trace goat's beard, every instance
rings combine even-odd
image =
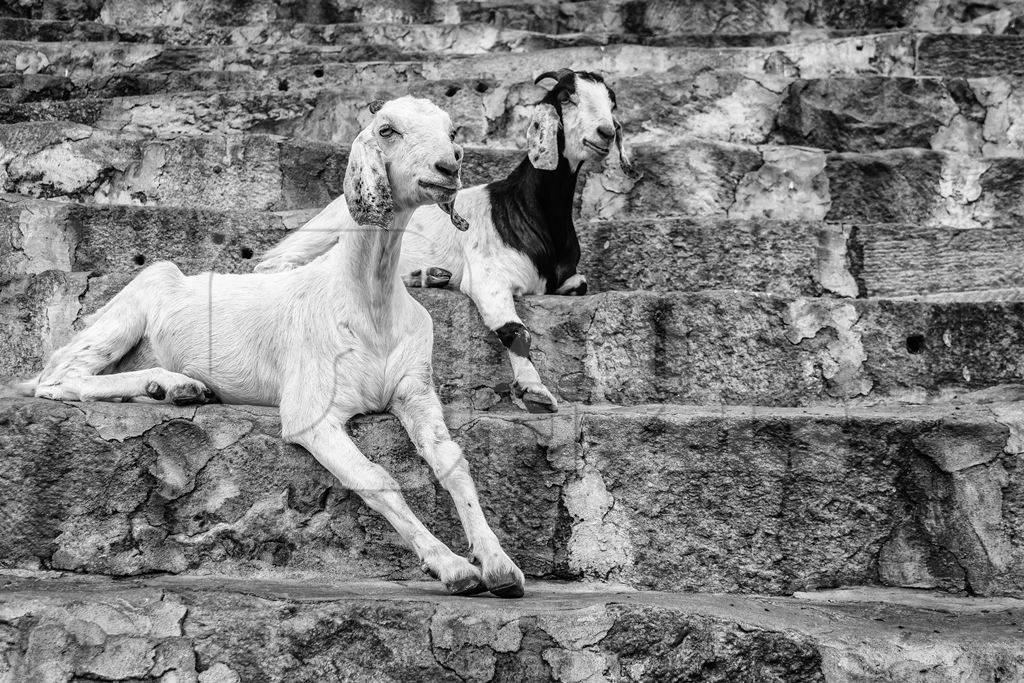
[[[461,231],[466,231],[469,227],[468,221],[455,211],[454,200],[447,202],[439,202],[438,205],[443,211],[448,214],[455,228]]]

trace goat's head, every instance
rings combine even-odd
[[[454,199],[461,186],[460,174],[463,150],[454,140],[454,128],[449,115],[427,100],[406,96],[386,102],[374,101],[369,106],[373,118],[352,143],[344,184],[344,191],[350,212],[357,223],[390,226],[395,211],[409,210],[419,206],[436,203],[450,215],[454,225],[461,230],[468,229],[468,223],[454,211]]]
[[[558,167],[559,156],[563,156],[574,171],[584,162],[590,160],[599,161],[608,156],[612,142],[616,144],[623,169],[629,171],[629,160],[623,144],[621,126],[615,117],[616,96],[600,75],[591,72],[562,69],[556,72],[545,72],[536,79],[536,84],[551,78],[556,83],[536,106],[527,133],[530,160],[537,169],[552,170]]]

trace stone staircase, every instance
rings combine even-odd
[[[0,681],[457,680],[1024,681],[1024,244],[1024,68],[1023,7],[1018,2],[771,0],[698,1],[252,0],[0,0],[0,382],[27,375],[145,265],[169,258],[186,271],[248,272],[262,253],[340,193],[349,141],[366,120],[365,102],[412,92],[449,109],[466,146],[465,182],[498,178],[520,160],[538,72],[565,66],[603,71],[615,90],[640,177],[627,179],[613,166],[585,170],[577,220],[591,296],[529,297],[520,309],[535,338],[537,366],[564,403],[558,415],[527,415],[511,405],[504,353],[467,300],[452,291],[416,292],[435,320],[435,374],[454,436],[466,450],[491,524],[530,579],[525,600],[451,598],[426,582],[390,527],[296,447],[282,444],[275,411],[255,407],[73,404],[0,397]],[[441,539],[464,550],[454,510],[393,419],[375,415],[350,425],[360,447],[398,477],[414,509]]]

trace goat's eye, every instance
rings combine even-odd
[[[559,92],[558,97],[559,102],[564,104],[570,102],[570,96],[567,91],[563,90],[564,91]]]
[[[379,135],[384,138],[388,138],[394,135],[396,131],[390,126],[386,125],[379,129]]]

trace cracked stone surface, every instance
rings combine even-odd
[[[519,312],[534,337],[534,362],[552,389],[565,400],[630,405],[654,402],[705,404],[808,405],[849,401],[871,404],[887,400],[946,402],[1002,386],[1019,388],[1024,380],[1024,370],[1014,350],[1024,343],[1024,302],[980,299],[927,301],[868,299],[837,303],[834,299],[798,299],[736,292],[629,292],[608,292],[588,297],[530,297],[519,302]],[[80,274],[50,271],[14,279],[0,289],[0,304],[11,311],[9,331],[0,341],[0,377],[27,377],[41,368],[46,351],[66,341],[85,315],[97,309],[125,284],[125,277],[104,275],[86,279]],[[470,405],[478,391],[485,388],[507,398],[509,381],[503,349],[495,336],[482,325],[471,300],[455,292],[428,290],[413,292],[433,317],[435,327],[434,376],[443,401]]]
[[[1007,77],[956,79],[860,77],[805,79],[715,71],[689,74],[678,71],[609,78],[621,104],[617,115],[633,143],[658,142],[689,135],[726,142],[801,145],[842,152],[869,152],[910,146],[978,156],[1024,156],[1024,133],[1016,123],[1024,106],[1019,79]],[[542,89],[530,82],[512,83],[486,79],[427,81],[402,87],[376,85],[358,89],[295,88],[286,79],[277,85],[285,92],[242,92],[174,93],[110,99],[83,92],[83,98],[31,102],[33,98],[54,96],[49,90],[25,91],[22,103],[0,107],[0,122],[13,123],[28,121],[70,121],[111,130],[182,135],[270,133],[344,144],[366,124],[366,98],[388,99],[407,92],[442,103],[458,124],[461,141],[523,148],[525,127],[533,104],[542,96]]]
[[[6,674],[19,678],[41,670],[54,677],[72,676],[122,680],[162,677],[180,681],[296,680],[358,678],[459,681],[521,680],[588,681],[681,679],[725,680],[1011,680],[1024,674],[1020,601],[979,600],[957,603],[939,597],[890,591],[832,592],[789,598],[734,597],[727,606],[717,596],[588,592],[553,584],[532,584],[530,597],[514,602],[444,597],[423,583],[333,583],[322,585],[216,579],[155,579],[113,583],[101,579],[26,574],[2,577],[6,588],[0,596],[0,625],[5,633],[0,660]]]
[[[1017,465],[1021,404],[1000,403],[993,407],[908,407],[893,409],[713,409],[655,406],[627,409],[568,407],[558,416],[449,410],[448,422],[470,461],[488,518],[505,547],[531,577],[604,579],[638,588],[777,593],[847,585],[887,585],[1024,596],[1024,543],[1021,538],[1024,491]],[[245,407],[171,408],[151,405],[79,404],[0,399],[0,446],[7,455],[0,464],[1,562],[8,568],[41,568],[117,575],[226,572],[238,576],[414,578],[418,565],[385,521],[337,484],[304,450],[282,444],[274,410]],[[352,434],[365,453],[395,475],[414,509],[441,539],[464,551],[464,542],[450,503],[393,418],[371,417],[352,422]]]
[[[2,7],[8,15],[39,19],[69,19],[100,20],[109,24],[165,25],[258,23],[279,20],[316,23],[355,21],[402,23],[432,21],[460,22],[487,21],[505,26],[557,33],[582,31],[625,30],[643,33],[743,33],[821,28],[874,29],[910,26],[931,29],[963,27],[967,30],[1005,31],[1014,15],[1012,2],[967,3],[960,0],[903,0],[893,1],[874,0],[853,5],[835,0],[730,0],[722,3],[704,0],[683,6],[664,0],[625,2],[618,0],[593,0],[566,5],[542,0],[529,3],[484,3],[462,0],[391,0],[371,3],[358,0],[339,2],[269,2],[265,0],[245,0],[228,9],[217,3],[201,0],[169,4],[153,0],[130,2],[123,0],[84,3],[56,3],[46,0],[8,0]]]
[[[903,224],[872,224],[688,218],[636,219],[581,221],[578,227],[582,253],[580,268],[594,290],[679,290],[735,289],[770,292],[787,296],[818,296],[831,293],[839,296],[906,297],[917,295],[982,296],[987,292],[1024,288],[1024,238],[1016,228],[932,228]],[[0,194],[0,270],[5,278],[48,271],[88,272],[93,280],[100,277],[124,278],[159,260],[171,260],[189,275],[207,270],[247,273],[264,252],[315,214],[317,209],[275,212],[72,204]]]

